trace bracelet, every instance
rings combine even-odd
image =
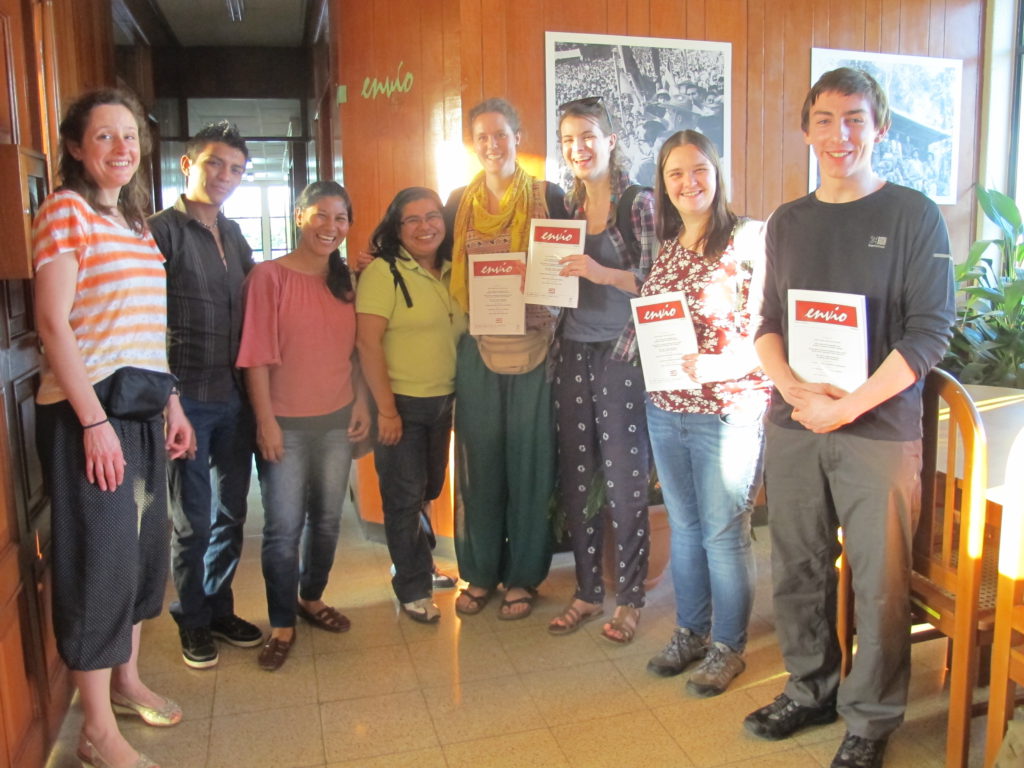
[[[109,423],[109,418],[104,418],[103,420],[87,425],[83,425],[82,430],[87,430],[92,428],[97,427],[103,424]]]
[[[180,393],[179,389],[177,385],[173,386],[170,391],[169,396],[179,396],[180,398]]]

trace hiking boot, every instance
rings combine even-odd
[[[821,706],[805,706],[799,704],[783,693],[776,697],[772,703],[749,714],[743,722],[746,729],[756,735],[771,740],[779,740],[787,737],[808,726],[833,723],[838,717],[834,699]]]
[[[705,657],[695,669],[686,685],[687,689],[693,694],[700,697],[708,697],[718,695],[724,692],[732,680],[745,670],[745,663],[740,653],[734,651],[726,645],[716,642],[708,646]]]
[[[238,647],[254,647],[262,644],[263,638],[262,630],[250,623],[233,614],[229,614],[212,620],[210,627],[210,632],[214,638],[220,639]]]
[[[856,736],[847,732],[831,764],[831,768],[881,768],[884,754],[887,744],[887,739],[872,739]]]
[[[659,676],[666,677],[677,675],[693,662],[704,657],[708,649],[707,640],[686,628],[679,627],[675,630],[671,639],[661,652],[650,659],[647,665],[647,670]]]
[[[205,627],[191,628],[179,627],[179,634],[181,642],[183,661],[190,667],[196,669],[205,669],[215,666],[218,662],[218,650],[209,628]]]

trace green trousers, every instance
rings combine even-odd
[[[550,385],[543,364],[527,374],[510,375],[496,374],[483,365],[475,338],[464,334],[458,348],[455,424],[456,460],[461,506],[455,521],[455,545],[461,579],[490,590],[503,583],[506,588],[535,588],[546,578],[552,558],[552,537],[548,511],[556,474],[556,450]]]

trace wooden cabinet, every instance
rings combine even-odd
[[[0,244],[0,279],[30,279],[32,275],[31,228],[33,216],[47,193],[45,157],[39,152],[14,144],[0,144],[0,231],[5,233],[4,242]]]

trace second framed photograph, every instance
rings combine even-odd
[[[630,164],[630,175],[640,184],[653,187],[658,150],[666,138],[679,130],[690,129],[702,132],[714,142],[722,158],[724,171],[729,177],[729,149],[731,145],[731,43],[549,32],[546,36],[547,123],[548,133],[547,178],[567,187],[567,172],[561,158],[557,135],[559,105],[580,98],[601,97]]]

